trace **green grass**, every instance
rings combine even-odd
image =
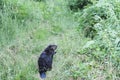
[[[91,5],[89,5],[82,10],[78,10],[77,12],[70,11],[68,4],[69,4],[69,0],[45,0],[41,1],[33,0],[1,0],[0,7],[0,60],[0,80],[40,80],[39,76],[38,71],[37,61],[40,54],[48,44],[54,44],[58,45],[57,53],[54,57],[53,63],[53,67],[52,71],[47,72],[47,76],[46,80],[83,80],[81,79],[88,80],[120,80],[120,44],[120,32],[119,34],[120,28],[120,17],[119,0],[111,1],[107,0],[100,2],[102,1],[90,0],[94,3]],[[89,37],[84,35],[89,34]],[[88,30],[92,28],[94,30]],[[92,35],[95,38],[91,38]]]

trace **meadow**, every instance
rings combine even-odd
[[[0,0],[0,80],[40,80],[38,72],[38,68],[37,61],[39,56],[46,46],[50,44],[54,44],[58,45],[57,52],[54,57],[53,62],[53,66],[52,71],[47,72],[47,76],[46,80],[120,80],[120,0]]]

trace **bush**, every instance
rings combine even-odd
[[[69,3],[70,10],[75,11],[79,10],[80,9],[81,10],[82,9],[89,4],[92,4],[91,0],[70,0]]]
[[[102,21],[105,21],[110,15],[107,13],[109,9],[105,7],[101,6],[100,7],[98,6],[92,6],[86,9],[81,13],[78,13],[77,16],[79,15],[79,17],[77,17],[79,21],[79,23],[80,23],[78,28],[77,29],[78,31],[82,29],[85,36],[86,37],[90,37],[92,40],[94,38],[98,31],[97,30],[95,27],[95,25],[100,24],[101,26]],[[96,27],[99,28],[101,27]]]
[[[110,3],[100,4],[100,3],[93,6],[92,6],[86,9],[81,13],[81,12],[75,14],[75,18],[78,17],[79,21],[78,19],[79,23],[80,23],[78,28],[76,29],[79,31],[83,31],[85,36],[94,39],[92,40],[87,42],[83,48],[80,52],[81,54],[86,55],[90,57],[98,62],[102,63],[104,66],[106,65],[105,62],[111,63],[112,67],[110,68],[114,68],[114,72],[117,73],[114,75],[108,73],[108,77],[107,75],[105,79],[112,79],[110,78],[116,76],[116,79],[118,79],[119,75],[120,74],[115,72],[117,72],[119,68],[120,67],[118,67],[120,59],[118,58],[120,51],[120,43],[119,32],[120,28],[119,17],[118,18],[119,12],[119,7],[118,5],[114,6],[115,3],[111,4]],[[79,14],[79,18],[78,16]],[[92,37],[91,36],[92,34]]]

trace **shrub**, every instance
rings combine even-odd
[[[86,9],[81,13],[79,14],[78,12],[79,18],[78,16],[79,23],[80,23],[78,28],[77,29],[78,31],[82,29],[85,36],[86,37],[90,37],[92,40],[94,38],[98,31],[97,30],[95,27],[95,25],[100,24],[101,26],[101,22],[106,20],[110,15],[107,13],[109,9],[105,7],[101,6],[100,7],[98,6],[92,6]],[[98,28],[100,28],[99,26]]]
[[[82,9],[89,4],[92,4],[91,0],[70,0],[69,3],[70,10],[75,11],[79,10],[77,9]]]

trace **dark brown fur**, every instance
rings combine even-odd
[[[57,47],[56,45],[49,45],[41,54],[38,60],[38,62],[39,72],[42,79],[42,75],[43,73],[46,77],[46,73],[45,75],[46,71],[50,71],[52,68],[53,55],[56,53],[55,51]]]

